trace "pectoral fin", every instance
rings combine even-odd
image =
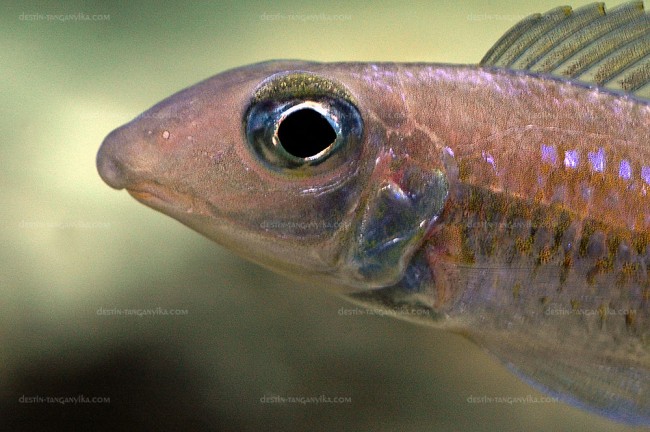
[[[446,275],[443,266],[437,272],[435,267],[430,275],[417,274],[417,279],[432,277],[427,286],[443,283],[451,276],[458,285],[471,287],[451,305],[442,308],[436,306],[437,291],[413,289],[420,285],[409,283],[409,273],[425,267],[417,264],[420,256],[415,255],[405,277],[395,286],[367,291],[361,291],[348,295],[351,300],[375,309],[393,312],[392,316],[449,330],[467,337],[496,357],[510,369],[533,386],[559,400],[612,419],[630,424],[650,426],[650,349],[646,322],[637,317],[637,325],[629,325],[629,321],[622,316],[622,309],[612,309],[612,315],[600,315],[595,304],[572,309],[570,304],[563,308],[561,302],[535,300],[528,306],[521,309],[517,307],[518,302],[528,302],[521,296],[513,304],[509,299],[514,295],[508,282],[520,278],[528,281],[529,288],[541,292],[544,288],[528,275],[530,270],[477,266],[459,266]],[[485,290],[485,284],[492,284],[495,289]]]
[[[646,359],[622,349],[616,352],[602,351],[596,338],[581,344],[552,343],[548,340],[535,338],[516,329],[489,332],[479,331],[469,334],[471,338],[498,358],[517,374],[532,385],[542,391],[555,396],[560,400],[618,421],[639,425],[650,425],[650,369]]]

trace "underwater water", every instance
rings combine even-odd
[[[140,205],[124,191],[116,192],[102,182],[95,169],[95,153],[107,133],[172,93],[229,68],[270,59],[290,58],[323,61],[408,61],[476,63],[497,39],[522,17],[567,3],[563,1],[469,1],[454,2],[283,2],[265,3],[238,1],[187,5],[174,2],[67,2],[59,7],[46,2],[4,2],[0,16],[0,87],[4,96],[0,103],[1,207],[0,328],[0,430],[72,430],[81,425],[90,430],[264,430],[483,431],[556,430],[623,431],[632,429],[562,403],[550,401],[473,344],[455,335],[368,313],[314,287],[297,284],[244,261],[168,217]],[[590,3],[575,0],[574,7]]]

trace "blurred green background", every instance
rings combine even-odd
[[[477,431],[563,430],[620,431],[628,429],[561,403],[469,404],[469,396],[510,397],[542,396],[478,348],[459,337],[381,316],[339,314],[345,301],[281,278],[243,261],[167,217],[104,185],[95,171],[95,154],[105,135],[166,96],[207,77],[233,67],[269,59],[292,58],[325,61],[411,61],[476,63],[500,36],[521,17],[558,6],[558,1],[464,1],[452,2],[248,2],[244,1],[195,3],[157,2],[4,2],[0,9],[0,87],[1,181],[0,362],[0,430],[142,430],[243,431],[266,430]],[[262,403],[264,396],[321,396],[350,398],[351,402],[334,404]],[[21,402],[21,396],[69,397],[110,397],[110,403],[65,404]],[[187,309],[187,315],[115,316],[98,314],[98,309],[157,309]],[[80,22],[43,16],[80,14],[91,18]]]

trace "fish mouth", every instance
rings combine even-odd
[[[131,186],[125,188],[128,193],[139,202],[173,217],[177,215],[198,214],[208,216],[212,213],[207,205],[198,202],[189,195],[171,191],[167,188],[159,184],[147,182]]]
[[[137,186],[124,188],[133,198],[142,203],[147,205],[152,204],[167,205],[171,205],[173,201],[169,195],[164,193],[163,192],[162,188],[157,187],[153,187],[149,185],[139,185]]]

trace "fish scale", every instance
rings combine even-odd
[[[473,340],[534,386],[572,404],[629,424],[650,425],[650,101],[650,37],[650,22],[641,2],[632,2],[607,11],[601,3],[574,10],[566,6],[526,18],[505,34],[477,65],[272,61],[229,70],[174,95],[106,137],[97,156],[98,173],[112,188],[125,188],[139,201],[174,218],[242,256],[279,273],[331,290],[364,307],[381,309],[399,318],[456,332]]]

